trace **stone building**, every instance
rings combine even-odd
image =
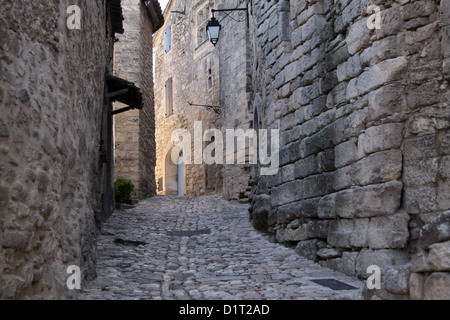
[[[239,129],[246,130],[252,127],[253,111],[251,104],[251,72],[248,58],[252,43],[249,39],[248,18],[246,14],[215,14],[223,26],[220,43],[215,47],[209,42],[206,26],[212,16],[211,9],[248,8],[248,1],[195,0],[189,1],[173,1],[169,2],[165,12],[165,25],[155,38],[155,58],[158,68],[155,76],[157,161],[156,174],[159,193],[177,194],[177,190],[181,190],[180,194],[191,196],[203,195],[212,192],[222,192],[226,199],[247,201],[250,189],[248,183],[251,168],[249,164],[228,164],[224,160],[227,153],[237,152],[226,147],[225,133],[227,129]],[[178,165],[171,158],[171,153],[177,141],[171,141],[173,129],[185,128],[194,139],[194,124],[199,121],[204,132],[209,129],[216,129],[214,140],[220,135],[223,142],[223,158],[220,164],[199,163]],[[202,141],[201,152],[209,145],[211,140]],[[191,153],[194,162],[195,147],[193,141]],[[220,117],[213,109],[220,111]]]
[[[324,265],[354,276],[368,278],[368,265],[380,266],[382,281],[381,290],[367,290],[366,295],[373,298],[449,299],[450,277],[450,201],[449,158],[450,2],[442,0],[401,1],[353,0],[340,1],[326,0],[282,0],[276,1],[254,0],[251,27],[255,41],[252,65],[253,70],[254,108],[264,128],[281,130],[280,147],[280,170],[275,176],[262,176],[256,167],[252,175],[251,214],[255,227],[272,233],[277,242],[295,244],[297,252]]]
[[[96,238],[102,222],[111,214],[113,165],[112,102],[119,101],[131,108],[142,109],[142,103],[151,100],[130,82],[113,76],[113,46],[115,34],[123,32],[121,0],[95,1],[80,1],[76,4],[68,0],[38,1],[8,1],[3,1],[0,16],[0,251],[0,299],[21,298],[72,298],[77,296],[77,290],[69,290],[66,284],[68,266],[75,265],[81,267],[82,283],[95,277]],[[155,23],[147,27],[149,36]]]
[[[219,103],[219,65],[217,51],[209,41],[206,32],[206,27],[214,1],[204,0],[189,0],[183,1],[173,0],[168,3],[164,13],[165,23],[154,39],[156,72],[155,73],[155,112],[156,134],[156,177],[158,194],[174,194],[190,196],[197,196],[222,191],[222,172],[220,164],[207,164],[195,154],[196,150],[202,151],[209,141],[203,141],[203,132],[209,129],[220,129]],[[191,152],[174,149],[179,140],[172,140],[172,133],[177,129],[185,129],[191,135],[191,142],[188,148]],[[195,124],[199,129],[200,137],[194,135],[194,128]],[[174,156],[174,162],[171,155],[173,150],[177,150]]]
[[[123,14],[124,33],[116,36],[118,40],[114,47],[114,75],[132,82],[141,89],[143,96],[143,108],[139,110],[128,110],[122,113],[115,114],[114,121],[114,172],[115,178],[121,177],[131,180],[135,186],[135,191],[140,199],[154,195],[156,191],[155,175],[154,173],[156,161],[155,154],[155,137],[153,79],[153,40],[152,36],[162,25],[164,21],[158,1],[128,0],[122,0]],[[114,108],[118,113],[125,107],[122,103],[116,102]]]
[[[249,14],[242,12],[217,12],[216,16],[222,26],[220,37],[217,47],[219,57],[220,83],[221,129],[224,136],[227,129],[242,129],[244,132],[253,128],[253,101],[254,101],[252,80],[253,76],[250,62],[253,51],[254,42],[251,36],[249,26],[252,22]],[[247,150],[245,164],[238,164],[237,154],[235,156],[236,162],[232,164],[225,164],[223,178],[223,194],[226,199],[232,199],[247,202],[251,188],[248,184],[252,165],[249,164]],[[251,1],[245,0],[222,0],[216,2],[216,9],[247,8],[251,14]],[[232,146],[227,146],[224,138],[226,153],[236,153],[238,145],[238,141]]]

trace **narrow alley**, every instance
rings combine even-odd
[[[248,219],[247,205],[231,203],[224,200],[218,195],[192,198],[169,196],[159,196],[142,201],[132,209],[115,211],[113,215],[104,225],[98,244],[97,272],[99,277],[94,281],[82,286],[83,297],[88,300],[105,299],[149,299],[153,300],[164,299],[212,299],[216,300],[233,299],[360,299],[363,286],[363,282],[326,268],[296,254],[293,249],[269,242],[268,236],[254,230]],[[348,290],[335,290],[312,281],[321,279],[335,279]]]

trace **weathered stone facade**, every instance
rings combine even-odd
[[[255,227],[273,233],[275,241],[296,243],[298,253],[349,275],[367,277],[367,266],[377,264],[382,270],[382,290],[366,290],[367,298],[449,298],[449,222],[448,218],[450,186],[449,173],[449,107],[450,1],[290,0],[270,1],[254,0],[252,16],[255,45],[253,67],[253,84],[258,103],[254,104],[255,111],[260,115],[262,128],[281,129],[280,170],[276,176],[260,176],[256,167],[252,177],[251,214]],[[366,9],[371,5],[378,5],[380,15]],[[381,29],[371,28],[378,21],[373,18],[380,18]]]
[[[203,133],[208,129],[220,129],[220,117],[213,109],[201,105],[214,107],[219,106],[219,64],[217,51],[208,40],[205,27],[210,15],[210,9],[214,6],[214,1],[204,0],[196,0],[184,1],[172,0],[168,5],[164,13],[165,23],[154,39],[155,53],[155,62],[157,66],[155,73],[155,105],[156,141],[156,179],[158,186],[158,194],[176,194],[190,196],[196,196],[220,192],[222,188],[222,169],[220,164],[207,164],[201,159],[198,164],[194,158],[196,150],[203,151],[204,147],[211,143],[203,140]],[[172,160],[171,155],[173,149],[179,141],[172,141],[172,132],[177,129],[186,129],[191,135],[191,164],[187,163],[185,153],[183,157],[184,161],[182,168]],[[201,137],[195,137],[194,131],[195,122],[201,123]],[[198,141],[199,149],[194,149],[194,138]]]
[[[95,277],[95,242],[100,223],[109,213],[108,206],[104,204],[106,186],[112,167],[103,162],[99,150],[100,141],[108,142],[106,125],[110,119],[110,106],[104,98],[106,87],[105,77],[112,69],[112,48],[114,31],[120,31],[121,21],[112,21],[116,16],[109,11],[114,5],[117,13],[121,5],[115,1],[82,1],[78,3],[81,10],[81,30],[66,28],[67,8],[74,3],[64,0],[45,1],[3,1],[0,17],[0,150],[0,298],[56,298],[76,296],[76,291],[69,291],[66,286],[68,265],[81,266],[82,281]],[[107,151],[111,146],[103,144]]]
[[[150,1],[146,4],[141,0],[122,0],[122,5],[124,9],[124,33],[117,36],[118,40],[114,48],[114,74],[136,84],[141,90],[143,94],[143,110],[131,110],[115,115],[114,120],[114,140],[115,146],[114,153],[115,169],[114,173],[116,178],[120,177],[130,179],[133,183],[138,197],[143,198],[154,195],[156,191],[156,185],[154,172],[156,163],[155,150],[154,98],[153,89],[153,58],[152,54],[153,42],[153,34],[164,24],[160,6],[156,0]],[[114,110],[125,108],[124,104],[117,102]]]
[[[225,198],[247,202],[250,189],[248,185],[251,168],[249,164],[236,164],[238,159],[232,164],[227,164],[225,158],[227,153],[236,153],[235,149],[227,148],[225,136],[226,129],[239,129],[246,130],[252,127],[253,115],[251,104],[252,95],[251,70],[248,61],[252,46],[249,36],[248,20],[246,13],[234,14],[234,18],[222,13],[215,14],[223,26],[219,44],[215,47],[209,42],[205,26],[211,16],[211,9],[248,8],[248,1],[216,1],[197,0],[193,1],[170,1],[166,11],[166,24],[156,38],[156,61],[158,68],[156,74],[156,82],[157,164],[156,174],[160,192],[166,194],[177,194],[177,167],[170,158],[171,150],[176,143],[170,141],[173,129],[186,128],[194,138],[194,121],[202,121],[203,131],[214,128],[222,132],[224,158],[222,164],[216,165],[198,164],[184,164],[184,194],[191,196],[201,195],[213,192],[222,192]],[[166,84],[170,78],[173,82],[173,114],[167,115],[166,98]],[[212,111],[198,106],[190,106],[189,103],[220,107],[220,117]],[[166,36],[170,28],[172,47],[166,52]],[[202,143],[202,151],[208,145],[209,141]],[[192,155],[196,152],[192,143]]]
[[[221,123],[221,129],[224,137],[227,129],[241,129],[245,131],[253,127],[253,95],[252,72],[250,61],[250,57],[253,51],[253,42],[251,38],[249,26],[250,22],[249,18],[245,12],[235,12],[215,13],[222,26],[217,46],[219,54]],[[246,164],[237,164],[237,155],[235,155],[236,160],[235,164],[225,164],[223,176],[223,196],[227,199],[239,200],[248,203],[249,192],[251,189],[248,185],[252,166],[246,160]],[[216,9],[251,8],[248,0],[222,0],[216,2]],[[228,146],[224,143],[227,152],[235,153],[236,146]]]

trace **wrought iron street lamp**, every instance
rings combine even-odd
[[[247,15],[247,22],[248,20],[248,9],[246,8],[236,8],[232,9],[213,9],[211,10],[212,14],[212,17],[208,23],[206,27],[210,42],[215,46],[218,42],[221,28],[222,28],[218,20],[214,17],[214,13],[216,12],[220,12],[241,11],[246,11]]]
[[[220,29],[221,31],[221,26],[218,20],[214,17],[212,17],[208,23],[207,26],[207,30],[210,42],[215,46],[217,43],[219,39]]]

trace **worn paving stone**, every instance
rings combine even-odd
[[[306,299],[361,299],[363,282],[340,273],[323,267],[299,255],[292,249],[270,242],[267,236],[255,230],[248,219],[247,205],[231,203],[224,200],[218,195],[193,198],[169,196],[159,196],[142,201],[134,208],[115,212],[105,224],[98,242],[97,279],[88,283],[82,283],[82,298],[89,300],[101,300],[146,299],[152,300],[189,299],[201,300],[248,299],[273,299],[277,300]],[[316,284],[311,279],[332,278],[358,288],[354,290],[346,290],[338,291]],[[132,246],[113,242],[117,238],[136,241],[144,241],[146,245]],[[195,233],[196,230],[210,230],[210,233]],[[193,231],[186,234],[180,231]]]

